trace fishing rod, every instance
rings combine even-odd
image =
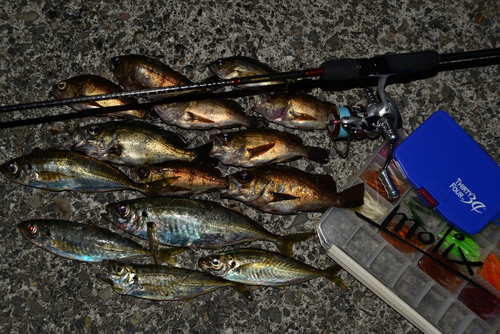
[[[323,82],[334,81],[347,81],[362,78],[378,78],[377,97],[370,88],[365,90],[369,103],[366,107],[362,106],[338,107],[333,105],[329,111],[327,129],[333,141],[334,147],[340,156],[346,157],[349,151],[350,138],[375,137],[381,134],[388,143],[388,151],[384,165],[379,172],[379,177],[390,200],[400,197],[400,192],[394,183],[388,169],[391,160],[394,147],[399,138],[397,130],[402,124],[398,107],[391,97],[386,93],[385,88],[388,76],[404,75],[432,70],[444,65],[448,65],[447,70],[465,61],[490,60],[487,64],[491,65],[491,58],[496,65],[500,59],[500,48],[445,54],[441,55],[434,51],[426,51],[400,54],[390,53],[370,58],[353,59],[349,58],[331,60],[323,63],[317,68],[264,75],[190,84],[177,86],[163,87],[73,98],[13,105],[0,107],[0,113],[47,107],[85,103],[96,101],[141,96],[148,96],[169,93],[191,93],[190,98],[194,90],[210,89],[231,86],[235,87],[264,82],[275,81],[289,81],[304,78],[319,77]],[[347,139],[345,152],[341,152],[336,145],[337,139]],[[476,62],[476,66],[483,65]],[[258,93],[257,89],[254,94]]]
[[[433,69],[440,64],[465,60],[500,56],[500,48],[492,49],[446,54],[440,55],[434,51],[428,51],[398,54],[387,54],[367,59],[338,59],[325,62],[318,68],[247,77],[229,79],[212,82],[204,82],[175,86],[153,88],[141,90],[126,91],[106,94],[87,96],[65,99],[16,104],[12,105],[0,106],[0,113],[83,103],[112,99],[116,99],[139,96],[144,97],[160,94],[176,93],[204,89],[211,89],[231,86],[236,87],[249,84],[273,81],[281,81],[317,77],[326,81],[340,81],[384,75],[405,74]]]

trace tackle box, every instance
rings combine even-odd
[[[425,333],[444,333],[463,334],[494,333],[500,326],[500,291],[478,274],[478,265],[489,255],[500,259],[500,227],[493,222],[488,223],[478,234],[468,235],[456,229],[428,207],[400,172],[393,160],[388,169],[402,194],[397,200],[389,201],[375,175],[384,164],[387,146],[382,143],[360,171],[350,179],[348,186],[365,182],[365,205],[353,210],[333,207],[327,210],[316,224],[320,241],[327,254],[361,282]],[[455,271],[442,271],[442,266],[422,253],[433,255],[445,253]],[[400,222],[400,240],[393,237]],[[428,275],[421,267],[424,263],[423,268],[432,269]],[[401,133],[399,144],[404,141],[405,135]],[[461,238],[465,243],[459,250]],[[473,251],[465,251],[469,246]],[[465,252],[465,259],[461,256]]]

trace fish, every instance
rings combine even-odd
[[[133,182],[121,171],[101,161],[73,151],[37,151],[8,161],[0,166],[0,171],[9,179],[14,182],[33,187],[55,191],[72,191],[91,192],[125,190],[134,190],[139,191],[147,196],[155,195],[158,188],[164,187],[166,181],[162,181],[144,184]]]
[[[163,301],[166,300],[179,300],[190,301],[200,295],[211,292],[224,287],[231,287],[244,296],[247,300],[253,300],[253,297],[249,290],[243,285],[218,278],[196,270],[154,265],[145,265],[127,264],[116,261],[103,261],[100,270],[96,275],[96,277],[111,285],[112,289],[119,294],[132,296],[143,299]]]
[[[254,168],[240,171],[228,176],[229,188],[221,194],[221,198],[228,198],[238,200],[265,213],[284,214],[294,214],[300,211],[324,212],[332,206],[348,208],[362,206],[364,196],[364,184],[362,183],[349,188],[340,193],[336,193],[336,183],[330,175],[308,173],[293,167],[277,165]]]
[[[153,58],[141,55],[124,55],[112,57],[109,61],[109,67],[121,86],[127,90],[140,90],[153,88],[177,86],[182,85],[192,84],[192,81],[180,73],[158,60]],[[149,95],[145,97],[155,99],[176,95],[175,93],[167,93],[165,94]]]
[[[136,236],[143,238],[148,238],[148,228],[147,223],[154,222],[158,243],[178,247],[188,247],[192,249],[204,248],[213,249],[241,243],[259,240],[273,242],[282,253],[292,256],[293,244],[307,239],[314,236],[314,232],[304,233],[282,236],[272,234],[257,223],[242,214],[224,207],[216,202],[197,199],[164,197],[129,200],[108,204],[102,217],[118,227]]]
[[[101,227],[88,225],[66,220],[44,219],[37,219],[20,222],[17,228],[30,242],[39,247],[54,254],[70,259],[89,262],[99,262],[105,260],[124,260],[152,256],[152,252],[133,241]],[[188,248],[169,248],[160,250],[158,256],[162,261],[174,265],[178,264],[172,256],[184,252]]]
[[[338,264],[332,266],[323,270],[315,268],[305,263],[278,253],[256,249],[238,249],[207,256],[200,258],[197,265],[204,271],[214,276],[242,284],[277,287],[282,287],[307,281],[318,277],[323,276],[330,280],[340,287],[347,291],[348,289],[336,274],[342,269]]]
[[[130,168],[131,178],[134,182],[143,183],[148,183],[165,179],[172,180],[169,185],[160,190],[160,196],[166,196],[174,195],[177,196],[184,196],[203,193],[219,189],[224,189],[228,187],[227,177],[222,177],[220,170],[208,163],[201,162],[173,161],[169,161],[161,163],[146,166]]]
[[[209,70],[220,78],[226,80],[243,77],[256,76],[279,73],[268,65],[261,62],[259,60],[248,57],[240,56],[233,56],[235,57],[220,58],[208,64]],[[285,83],[285,81],[270,81],[266,82],[252,83],[249,84],[239,85],[239,87],[254,88],[262,86],[281,84]]]
[[[175,133],[145,122],[120,121],[102,123],[90,124],[78,128],[75,132],[72,149],[84,153],[90,157],[120,165],[135,166],[140,166],[172,160],[192,161],[198,158],[202,158],[204,153],[208,153],[211,145],[194,149],[187,149],[185,143],[182,138]]]
[[[263,92],[256,98],[256,102],[252,110],[264,116],[266,120],[289,128],[304,130],[322,130],[327,129],[329,111],[334,104],[321,100],[309,94],[297,92],[293,93]]]
[[[111,81],[99,76],[93,75],[80,75],[59,82],[53,86],[49,94],[58,99],[65,99],[105,94],[116,93],[124,91],[120,87]],[[123,110],[107,113],[108,116],[120,118],[136,118],[143,119],[149,114],[149,110],[145,109],[136,109],[138,102],[133,98],[123,98],[72,104],[69,106],[78,111],[82,111],[94,115],[104,115],[93,111],[98,108],[109,107],[123,107]],[[129,106],[130,110],[125,110],[125,106]]]
[[[240,105],[236,102],[232,100],[217,98],[219,99],[208,99],[178,102],[156,105],[154,108],[160,118],[166,123],[186,129],[205,129],[218,128],[222,129],[243,126],[249,128],[256,128],[265,127],[267,123],[262,117],[250,116],[246,115]]]
[[[290,133],[267,129],[248,129],[235,132],[225,132],[211,135],[213,146],[208,155],[213,158],[217,159],[226,165],[245,167],[253,167],[296,160],[303,157],[316,162],[323,163],[327,163],[329,158],[329,150],[318,147],[305,146],[299,137]]]

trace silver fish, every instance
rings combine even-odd
[[[96,276],[111,285],[114,291],[120,294],[133,296],[139,298],[153,300],[184,300],[189,301],[198,296],[218,289],[224,287],[232,287],[250,301],[253,297],[246,287],[240,284],[217,278],[202,272],[187,269],[162,266],[144,265],[126,264],[114,261],[103,261],[100,272]]]

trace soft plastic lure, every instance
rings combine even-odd
[[[463,280],[455,275],[452,271],[447,268],[436,261],[428,257],[424,256],[418,261],[418,267],[442,286],[453,292]],[[441,252],[437,252],[434,256],[444,263],[446,261]],[[459,269],[455,264],[448,261],[447,264],[451,267],[457,271],[459,271]]]
[[[491,253],[483,260],[483,266],[479,267],[477,273],[491,284],[497,289],[500,290],[500,261],[495,254]]]
[[[500,300],[491,294],[481,289],[474,287],[468,287],[461,291],[458,297],[459,300],[480,317],[485,320],[492,318],[494,316],[500,312]]]

